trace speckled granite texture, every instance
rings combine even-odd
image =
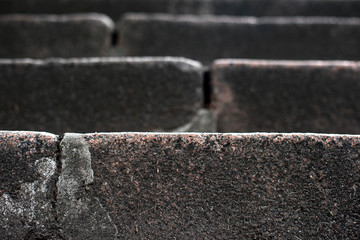
[[[31,132],[8,132],[0,131],[0,233],[1,239],[56,239],[57,233],[55,220],[56,216],[55,211],[55,189],[57,166],[56,160],[58,148],[58,140],[57,136],[47,133]]]
[[[303,61],[296,62],[284,61],[238,60],[218,60],[212,67],[212,72],[214,91],[214,102],[217,118],[219,132],[250,132],[254,131],[271,132],[311,132],[360,134],[360,105],[358,99],[358,93],[360,89],[360,64],[356,62],[337,62]]]
[[[201,61],[205,64],[209,64],[217,58],[245,58],[268,59],[288,59],[301,60],[316,59],[325,60],[329,59],[360,60],[360,47],[358,43],[360,39],[360,19],[352,18],[310,17],[265,17],[261,18],[249,17],[241,17],[209,16],[203,17],[186,15],[180,16],[161,14],[127,14],[118,22],[117,27],[121,33],[121,43],[119,47],[124,51],[125,55],[134,56],[182,56]]]
[[[20,129],[49,131],[61,134],[65,132],[127,131],[167,131],[181,127],[194,119],[202,106],[202,66],[197,62],[181,58],[91,58],[89,59],[18,60],[0,60],[0,129],[16,130]]]
[[[74,171],[62,172],[60,178],[73,183],[72,179],[83,178],[84,185],[78,187],[68,196],[71,201],[75,195],[83,205],[82,211],[86,212],[94,206],[86,205],[90,199],[97,199],[99,206],[95,211],[106,211],[109,215],[96,222],[92,216],[77,218],[75,222],[80,220],[85,225],[92,222],[107,227],[120,239],[257,239],[356,239],[360,238],[359,222],[360,200],[359,196],[360,164],[359,160],[360,148],[360,136],[321,135],[305,134],[182,134],[110,133],[81,135],[67,134],[61,144],[66,166],[75,165]],[[67,210],[79,213],[75,205],[69,205]],[[78,236],[86,236],[88,229],[82,229]],[[76,167],[79,160],[84,162],[83,167]]]
[[[73,15],[0,15],[0,58],[37,58],[60,57],[92,57],[107,56],[111,44],[111,37],[114,26],[112,21],[107,16],[99,14],[75,14]]]

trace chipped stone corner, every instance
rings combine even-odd
[[[190,122],[180,127],[173,130],[171,131],[174,132],[216,132],[216,120],[214,112],[208,109],[200,109],[194,117]]]
[[[113,223],[109,215],[101,204],[98,198],[94,195],[89,186],[94,180],[94,175],[91,164],[91,155],[88,144],[86,143],[81,134],[77,134],[67,133],[64,137],[60,144],[61,155],[60,159],[62,168],[57,184],[57,200],[56,207],[61,235],[66,239],[117,239],[117,228]]]

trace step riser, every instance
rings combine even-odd
[[[13,181],[0,181],[0,208],[8,211],[0,211],[0,233],[7,238],[24,238],[25,233],[32,238],[49,238],[57,236],[67,239],[122,239],[145,238],[149,239],[170,238],[203,238],[214,236],[220,239],[250,239],[275,237],[279,239],[339,238],[358,239],[358,225],[360,168],[359,156],[360,137],[354,136],[299,134],[154,134],[138,133],[96,134],[66,134],[62,140],[51,134],[24,132],[1,132],[0,167]],[[47,188],[35,188],[44,182]],[[40,205],[45,202],[53,201],[53,205]],[[30,196],[32,206],[23,196]]]
[[[170,131],[183,126],[193,121],[197,116],[203,104],[202,81],[202,66],[197,62],[180,58],[93,58],[91,59],[57,59],[41,61],[29,60],[0,60],[1,81],[0,86],[0,128],[11,130],[41,130],[59,133],[67,131],[85,132],[108,131]],[[212,129],[202,129],[207,132]]]
[[[92,0],[80,1],[58,0],[54,1],[40,0],[0,0],[0,14],[19,13],[41,14],[42,13],[62,14],[84,12],[97,12],[109,15],[113,20],[117,20],[123,14],[129,12],[143,12],[199,14],[231,15],[244,16],[327,16],[356,17],[360,17],[360,4],[358,0],[284,0],[186,0],[123,0],[119,1],[109,0]]]
[[[191,16],[156,15],[128,14],[117,25],[121,35],[119,47],[126,55],[133,56],[182,56],[198,60],[205,64],[209,64],[217,58],[252,58],[259,59],[330,60],[360,60],[360,54],[360,19],[320,18],[250,18],[209,17],[203,18]]]
[[[356,62],[305,62],[241,60],[218,60],[212,67],[215,103],[218,120],[218,132],[250,132],[255,131],[278,132],[360,133],[360,107],[357,94],[360,90],[360,64]]]
[[[60,57],[89,57],[108,56],[111,45],[111,36],[113,32],[113,22],[107,16],[99,14],[80,14],[76,15],[65,15],[61,16],[51,15],[42,16],[32,15],[12,15],[0,16],[0,46],[7,46],[0,48],[0,58],[37,58]]]

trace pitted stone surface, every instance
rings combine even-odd
[[[181,58],[91,58],[87,59],[18,60],[0,60],[0,70],[1,74],[0,87],[0,129],[19,129],[44,130],[57,133],[70,132],[124,131],[163,131],[175,129],[186,124],[192,120],[200,109],[202,104],[202,66],[197,62]]]
[[[209,64],[216,59],[221,58],[285,59],[303,60],[314,59],[324,60],[331,59],[356,60],[360,59],[360,47],[358,43],[360,39],[360,19],[352,18],[311,17],[307,18],[299,17],[266,17],[262,18],[246,17],[219,17],[178,16],[162,14],[128,14],[116,24],[121,34],[121,43],[119,47],[127,56],[183,56]]]
[[[357,94],[360,90],[359,76],[360,72],[360,64],[356,62],[296,61],[272,61],[250,60],[218,60],[212,67],[212,71],[214,90],[214,102],[216,111],[218,131],[223,132],[251,132],[255,131],[274,132],[311,132],[360,134],[360,106]]]
[[[81,135],[73,134],[66,134],[60,145],[61,149],[61,155],[60,159],[62,168],[57,184],[57,195],[56,210],[58,217],[61,235],[66,239],[116,239],[117,233],[117,227],[113,224],[109,214],[103,208],[98,198],[91,195],[91,191],[89,185],[93,183],[94,177],[91,162],[91,156],[89,150],[88,144],[82,139]]]
[[[107,55],[111,44],[111,35],[114,27],[112,21],[107,16],[99,14],[76,14],[74,15],[4,15],[0,16],[0,47],[0,58],[37,58],[60,57],[95,57]]]
[[[53,206],[55,199],[55,186],[57,166],[56,162],[57,142],[57,136],[46,133],[24,132],[6,132],[2,131],[0,134],[0,234],[2,239],[56,239],[57,236],[55,218],[55,210]]]
[[[241,238],[246,239],[357,239],[360,235],[358,226],[360,199],[358,194],[360,173],[359,151],[360,143],[359,136],[322,135],[306,134],[150,134],[142,133],[112,134],[84,134],[77,140],[81,145],[86,143],[91,156],[91,164],[94,175],[93,182],[88,186],[90,190],[85,193],[88,198],[96,197],[118,229],[118,238],[129,239],[139,238],[153,239],[166,238],[189,239],[215,237],[221,239]],[[72,155],[74,163],[83,156]]]

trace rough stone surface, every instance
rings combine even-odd
[[[152,12],[175,13],[187,13],[192,14],[205,13],[209,13],[210,0],[130,0],[58,0],[54,1],[42,0],[0,0],[0,13],[6,14],[13,13],[22,13],[39,14],[43,13],[48,14],[50,13],[55,14],[74,13],[83,12],[97,12],[106,14],[116,21],[122,14],[129,12]]]
[[[107,16],[99,14],[78,14],[76,15],[6,15],[0,16],[0,53],[0,58],[35,58],[58,57],[91,57],[107,55],[111,44],[111,39],[113,28],[113,23]]]
[[[360,199],[358,194],[360,178],[360,136],[319,135],[307,134],[152,134],[133,133],[135,134],[91,134],[73,138],[74,142],[65,151],[73,152],[65,156],[69,179],[73,176],[77,186],[83,181],[82,189],[88,187],[87,191],[82,190],[77,200],[97,198],[102,207],[94,211],[107,211],[106,226],[113,229],[113,223],[117,228],[117,239],[204,239],[208,238],[229,239],[358,239],[360,235],[359,224]],[[87,229],[79,228],[86,234]],[[90,157],[92,169],[89,168]]]
[[[360,133],[360,105],[358,101],[358,93],[360,89],[360,64],[356,62],[296,61],[272,61],[250,60],[218,60],[212,67],[212,73],[214,89],[215,108],[217,113],[218,131],[223,132],[250,132],[255,131],[278,132],[312,132],[335,133]]]
[[[61,149],[61,164],[62,168],[57,185],[57,192],[56,213],[57,211],[61,235],[64,239],[116,239],[117,233],[117,227],[113,224],[109,215],[104,209],[98,198],[90,194],[92,190],[89,186],[94,182],[94,175],[91,164],[92,162],[88,144],[82,139],[81,135],[71,134],[66,134],[60,145]]]
[[[44,130],[61,134],[65,132],[127,131],[168,131],[184,125],[193,120],[202,106],[202,66],[197,62],[180,58],[93,58],[85,59],[21,60],[0,60],[0,129],[14,130],[18,129],[35,130]]]
[[[2,239],[56,239],[57,235],[56,229],[54,204],[55,200],[55,186],[57,167],[56,161],[57,151],[57,137],[53,134],[29,132],[6,132],[2,131],[0,134],[0,235]]]
[[[255,16],[326,16],[349,17],[360,17],[360,0],[211,0],[211,5],[213,10],[212,13],[219,15],[232,15]]]
[[[347,60],[360,59],[360,19],[354,18],[333,18],[311,17],[307,18],[297,17],[267,17],[262,18],[244,17],[212,17],[180,16],[161,14],[128,14],[116,25],[121,33],[121,40],[120,49],[125,55],[134,56],[182,56],[201,61],[207,65],[217,58],[247,58],[270,59],[292,59],[300,60],[317,59],[321,60],[332,59],[337,60],[342,59]]]

